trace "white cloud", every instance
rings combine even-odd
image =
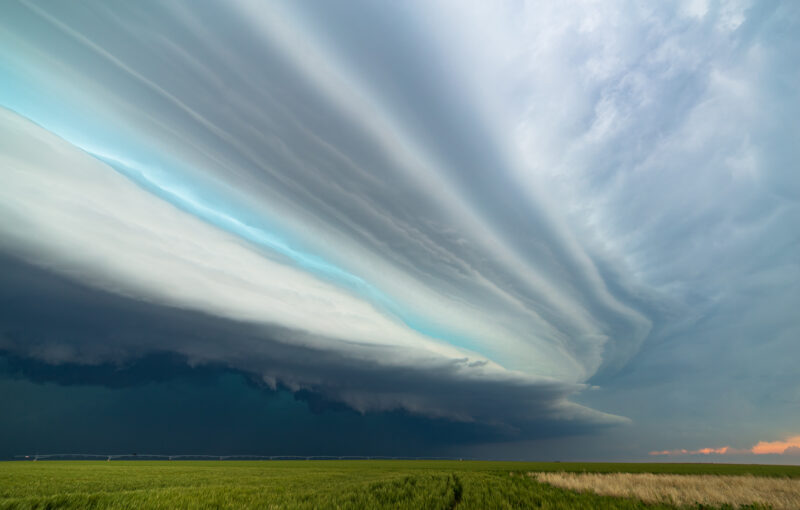
[[[223,317],[267,324],[278,324],[311,333],[345,339],[356,343],[400,346],[428,351],[434,355],[461,358],[464,352],[422,336],[377,312],[373,306],[297,269],[270,259],[237,237],[214,228],[145,191],[104,164],[11,112],[2,110],[2,164],[5,183],[2,189],[2,235],[5,249],[23,255],[32,262],[83,281],[127,295],[169,305],[207,311]]]

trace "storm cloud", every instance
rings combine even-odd
[[[495,440],[537,439],[561,423],[566,433],[609,434],[607,426],[627,424],[623,435],[641,436],[638,453],[705,446],[711,429],[744,408],[766,407],[773,419],[767,428],[756,419],[725,431],[725,443],[740,448],[762,437],[791,437],[798,416],[796,360],[800,330],[800,175],[797,171],[799,98],[798,8],[786,3],[688,2],[669,5],[511,3],[299,5],[242,1],[223,3],[90,2],[72,5],[27,1],[6,4],[0,27],[0,240],[3,304],[0,347],[10,359],[67,367],[76,379],[112,387],[115,372],[128,385],[123,368],[154,356],[176,356],[167,367],[230,371],[271,391],[287,391],[364,413],[408,413],[416,417],[493,427]],[[662,435],[663,418],[704,414],[707,428]]]

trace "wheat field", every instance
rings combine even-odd
[[[768,506],[776,510],[793,510],[800,509],[800,480],[789,478],[772,478],[748,476],[700,475],[656,474],[646,473],[591,473],[537,472],[528,474],[538,481],[560,488],[581,492],[591,492],[602,495],[636,499],[650,503],[657,503],[679,505],[730,505],[736,508],[743,506],[757,504]]]

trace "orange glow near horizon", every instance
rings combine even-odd
[[[786,450],[793,448],[800,450],[800,435],[786,439],[786,441],[776,441],[770,442],[760,441],[750,450],[755,454],[782,454],[787,453]]]
[[[783,441],[759,441],[756,445],[749,449],[735,449],[728,446],[724,446],[719,448],[711,448],[707,447],[696,450],[678,449],[674,450],[652,451],[648,454],[653,456],[670,455],[701,455],[718,454],[722,455],[729,454],[752,454],[756,455],[775,454],[800,454],[800,435],[791,437]]]
[[[653,451],[648,454],[655,456],[660,455],[694,455],[725,454],[733,451],[728,445],[720,448],[704,448],[690,451],[685,449],[675,450]]]
[[[703,448],[697,451],[697,453],[702,454],[710,454],[714,453],[719,454],[723,454],[727,453],[730,449],[729,445],[719,448]]]

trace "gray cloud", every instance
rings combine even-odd
[[[798,78],[796,28],[800,22],[798,7],[783,3],[727,2],[691,2],[649,7],[624,3],[599,5],[548,6],[535,3],[474,9],[479,20],[458,43],[479,40],[493,58],[473,66],[479,74],[521,91],[508,102],[507,122],[518,125],[516,132],[530,167],[520,178],[531,187],[546,187],[586,246],[609,288],[635,302],[654,326],[642,345],[609,343],[605,355],[609,365],[589,380],[603,389],[582,395],[581,401],[630,416],[639,427],[608,439],[619,447],[619,457],[635,458],[656,435],[671,448],[698,449],[719,441],[741,449],[763,438],[792,435],[798,418],[795,367],[799,321],[791,311],[798,307],[798,214],[795,175],[798,127],[787,118],[796,116],[800,101],[794,83]],[[492,33],[495,26],[504,26],[505,33]]]
[[[159,306],[82,285],[6,256],[2,261],[6,270],[2,276],[0,349],[16,357],[18,366],[33,368],[22,373],[30,378],[62,383],[97,384],[116,387],[187,377],[206,377],[223,369],[245,374],[263,388],[284,388],[300,395],[315,395],[324,402],[344,404],[363,413],[406,411],[419,416],[469,423],[496,429],[498,436],[524,437],[561,421],[566,430],[589,429],[621,422],[619,418],[571,404],[565,399],[579,387],[556,382],[539,382],[519,376],[493,377],[480,373],[482,365],[465,359],[435,360],[419,366],[390,364],[380,361],[408,355],[392,347],[365,349],[357,356],[341,354],[347,350],[333,346],[323,349],[303,346],[297,338],[301,333],[283,328],[228,320],[201,313]],[[132,373],[128,367],[142,366]],[[144,365],[139,359],[152,359]]]
[[[515,428],[560,416],[592,423],[609,418],[569,404],[566,398],[635,419],[642,451],[707,447],[709,431],[673,432],[675,444],[644,444],[667,422],[700,414],[715,426],[735,417],[725,444],[739,446],[796,424],[796,378],[798,283],[798,129],[798,8],[790,4],[698,1],[652,6],[622,2],[576,6],[536,3],[375,6],[357,1],[344,6],[264,5],[243,1],[223,6],[169,3],[8,4],[6,23],[0,23],[0,104],[22,116],[4,111],[2,251],[87,287],[84,292],[126,296],[125,307],[146,307],[164,323],[141,340],[136,321],[119,317],[123,326],[95,337],[79,331],[109,327],[90,321],[60,335],[19,324],[25,335],[3,337],[7,351],[52,362],[118,363],[158,351],[174,351],[198,363],[221,363],[294,389],[306,389],[361,410],[403,409],[427,415],[500,422]],[[208,326],[201,330],[186,329],[190,316]],[[601,388],[578,395],[584,382]]]
[[[441,135],[437,145],[425,141],[394,112],[403,103],[434,103],[428,80],[408,89],[406,97],[387,101],[364,83],[369,79],[336,64],[339,52],[310,44],[295,48],[291,40],[305,29],[281,18],[282,30],[267,30],[278,14],[265,10],[245,21],[245,14],[183,9],[177,4],[160,14],[151,6],[122,14],[107,6],[50,13],[31,3],[19,13],[26,34],[11,34],[11,40],[31,51],[53,52],[66,76],[103,97],[102,103],[75,93],[71,100],[84,105],[88,124],[54,132],[92,152],[152,165],[168,165],[180,177],[232,192],[228,199],[252,205],[252,214],[263,213],[300,244],[358,275],[397,300],[409,316],[433,330],[467,339],[469,346],[507,366],[577,380],[595,371],[603,344],[618,338],[641,337],[648,321],[616,303],[612,296],[596,297],[593,284],[576,265],[576,255],[544,213],[524,198],[504,175],[508,166],[480,126],[480,118],[467,122],[448,118],[455,108],[431,110],[423,122]],[[138,146],[102,135],[88,123],[114,124],[124,115],[127,139],[142,140]],[[129,20],[151,21],[158,27],[170,22],[169,36],[147,37]],[[55,27],[52,37],[66,41],[65,51],[29,36],[33,28]],[[20,101],[11,107],[47,127],[47,119]],[[103,69],[102,82],[80,70],[87,66]],[[402,31],[386,32],[397,41]],[[302,48],[304,59],[292,58]],[[102,27],[117,26],[113,34]],[[532,356],[517,355],[531,349]]]

